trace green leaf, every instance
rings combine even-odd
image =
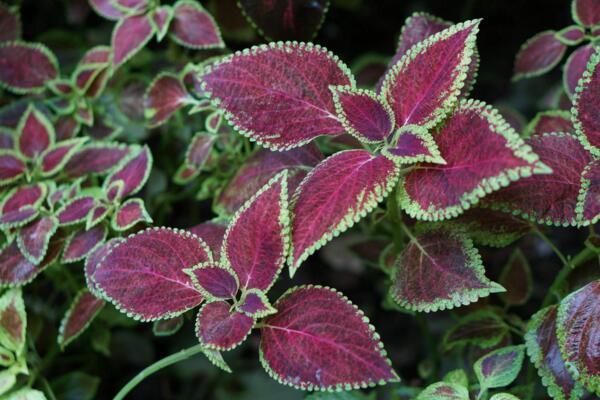
[[[443,341],[443,348],[449,349],[466,345],[476,345],[481,348],[486,349],[498,345],[508,332],[508,327],[499,316],[488,310],[477,311],[462,318],[446,332]]]
[[[449,372],[444,376],[443,380],[444,382],[457,384],[466,387],[468,387],[468,377],[466,371],[463,369],[457,369]]]
[[[485,355],[476,361],[474,365],[474,371],[479,381],[482,392],[491,388],[503,387],[508,385],[515,380],[521,368],[524,356],[524,345],[510,346],[496,350]]]
[[[51,385],[54,393],[57,399],[66,400],[93,400],[96,394],[101,381],[99,377],[94,376],[78,371],[74,371],[61,376],[53,381]]]
[[[509,393],[497,393],[490,398],[490,400],[520,400],[519,398]]]
[[[443,382],[438,382],[429,386],[422,391],[416,399],[417,400],[469,400],[469,396],[468,389],[458,384]]]
[[[41,391],[28,388],[24,388],[13,393],[9,395],[2,400],[48,400],[45,396]]]
[[[18,357],[21,354],[24,348],[27,322],[26,313],[21,291],[20,289],[12,289],[3,294],[0,298],[0,344],[9,350],[15,352]]]

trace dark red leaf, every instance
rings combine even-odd
[[[0,331],[2,334],[0,341],[3,351],[14,352],[18,358],[23,355],[23,351],[25,347],[27,327],[27,318],[22,293],[20,289],[13,289],[4,292],[0,299]],[[3,389],[7,388],[4,385]]]
[[[277,312],[277,310],[272,307],[268,300],[265,293],[259,290],[255,289],[251,289],[245,292],[243,298],[239,304],[238,309],[247,315],[256,318],[260,318]]]
[[[419,162],[427,162],[437,164],[444,164],[446,163],[441,156],[438,148],[433,137],[424,127],[416,125],[405,125],[396,131],[386,147],[382,151],[383,155],[399,164],[413,164]]]
[[[126,230],[141,222],[151,223],[152,219],[149,215],[145,208],[143,200],[134,198],[135,199],[130,199],[123,203],[113,215],[112,224],[113,229],[120,231]]]
[[[123,198],[129,195],[137,193],[142,188],[149,176],[152,165],[152,156],[148,146],[145,145],[135,153],[131,154],[105,181],[105,188],[109,188],[113,182],[121,180],[124,184],[123,188],[120,192],[118,197]]]
[[[57,141],[67,140],[76,136],[80,129],[80,125],[78,121],[74,117],[70,116],[59,116],[54,122],[56,137]]]
[[[211,153],[214,144],[219,137],[215,135],[209,134],[205,132],[198,132],[193,138],[186,151],[185,160],[185,164],[197,170],[201,169],[210,158]]]
[[[173,15],[173,9],[168,5],[163,5],[153,10],[151,16],[151,21],[158,41],[161,41],[168,32]]]
[[[85,261],[85,269],[84,269],[87,287],[96,297],[103,297],[94,279],[94,275],[98,266],[105,256],[108,255],[112,247],[125,239],[119,238],[112,238],[94,249],[88,256]]]
[[[187,229],[190,230],[189,231],[203,239],[211,250],[216,260],[220,259],[220,254],[223,241],[227,226],[219,221],[208,221]]]
[[[153,332],[155,336],[168,336],[172,335],[178,331],[183,326],[184,320],[183,316],[177,316],[177,317],[165,320],[155,321],[153,327]]]
[[[514,68],[513,80],[517,80],[541,75],[547,72],[559,63],[563,56],[567,47],[557,38],[555,31],[544,31],[532,37],[523,44],[516,57]]]
[[[105,305],[105,301],[96,297],[86,289],[82,289],[76,297],[61,321],[61,325],[59,330],[58,343],[63,349],[71,342],[77,338],[92,322]]]
[[[61,261],[61,262],[66,263],[76,262],[77,261],[82,260],[86,257],[95,249],[103,243],[107,234],[106,228],[102,226],[96,226],[88,230],[81,230],[74,232],[67,242]]]
[[[221,350],[226,351],[234,348],[243,342],[250,332],[254,324],[254,319],[238,311],[230,311],[231,305],[224,301],[216,301],[204,305],[199,311],[196,323],[196,334],[201,344],[210,349]]]
[[[498,316],[492,311],[484,310],[472,313],[461,319],[448,330],[444,336],[443,343],[444,348],[449,350],[456,347],[462,347],[466,345],[472,345],[484,349],[488,349],[499,344],[509,331],[509,327],[503,322],[502,318]]]
[[[238,291],[239,284],[236,276],[229,268],[215,264],[208,263],[198,265],[186,271],[198,289],[201,291],[205,298],[221,300],[234,299]]]
[[[584,46],[577,49],[570,55],[565,64],[563,71],[563,83],[566,93],[572,98],[574,94],[578,83],[581,78],[594,51],[593,47],[590,45]]]
[[[21,35],[21,22],[19,14],[18,9],[9,7],[10,6],[0,3],[0,42],[15,40],[19,39]]]
[[[52,125],[45,115],[44,115],[34,107],[30,106],[22,117],[17,128],[17,146],[20,152],[26,157],[31,158],[35,158],[42,153],[54,143],[55,139],[55,133]]]
[[[122,18],[125,14],[120,10],[113,5],[112,0],[88,0],[91,7],[100,15],[105,18],[116,21]]]
[[[6,150],[2,150],[0,153],[0,185],[4,185],[12,182],[20,178],[25,172],[27,168],[25,162],[14,151]]]
[[[74,139],[66,140],[59,142],[52,146],[43,153],[40,164],[41,171],[44,176],[52,175],[62,170],[66,164],[77,150],[85,143],[86,138],[76,138]]]
[[[51,238],[58,228],[58,220],[53,216],[43,216],[20,229],[17,240],[18,246],[25,257],[35,265],[39,264],[43,259],[46,253]]]
[[[0,214],[3,215],[10,212],[17,211],[25,206],[33,206],[35,209],[43,201],[47,193],[47,189],[46,185],[39,183],[21,186],[12,190],[3,198],[1,207],[0,208]]]
[[[520,250],[516,249],[512,254],[503,269],[498,282],[506,289],[506,293],[500,295],[505,304],[513,306],[525,304],[528,301],[532,291],[532,282],[531,269],[527,260]]]
[[[61,209],[57,211],[57,215],[60,225],[70,225],[85,221],[90,211],[94,208],[96,201],[93,196],[84,195],[76,197],[64,205]]]
[[[546,133],[554,133],[558,132],[567,133],[574,133],[574,128],[570,118],[570,114],[568,111],[560,110],[552,110],[538,113],[526,128],[526,136],[542,135]]]
[[[0,87],[4,87],[17,93],[25,93],[41,91],[47,83],[57,78],[59,73],[57,60],[53,53],[47,48],[41,44],[35,43],[27,43],[19,41],[0,43]]]
[[[113,53],[112,61],[113,69],[117,68],[135,55],[138,51],[142,49],[151,38],[153,33],[153,28],[148,15],[131,15],[119,20],[114,29],[111,42]]]
[[[185,87],[178,77],[174,74],[163,72],[155,78],[146,91],[144,95],[144,113],[146,118],[150,120],[148,124],[152,127],[156,127],[167,121],[176,111],[187,104],[191,99]]]
[[[479,208],[472,208],[457,218],[447,222],[456,224],[469,235],[469,236],[475,243],[495,247],[506,247],[526,234],[532,229],[532,224],[517,216],[512,214],[489,209]]]
[[[600,68],[597,67],[600,62],[600,54],[597,50],[590,58],[586,70],[577,85],[573,98],[572,119],[575,127],[576,133],[586,148],[597,156],[600,155],[600,120],[595,106],[600,99]]]
[[[218,27],[213,18],[198,2],[189,0],[179,0],[173,7],[173,19],[171,25],[171,36],[175,42],[181,45],[195,49],[204,49],[221,48],[225,46]]]
[[[591,27],[600,24],[600,3],[596,0],[572,0],[572,15],[574,20],[578,23],[582,25],[587,27]]]
[[[114,142],[92,143],[77,151],[65,166],[65,173],[71,177],[79,177],[94,174],[100,174],[108,172],[116,166],[127,156],[128,156],[135,147],[129,146]]]

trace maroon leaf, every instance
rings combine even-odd
[[[27,318],[22,293],[20,289],[14,289],[4,292],[0,299],[0,331],[3,335],[0,335],[0,343],[3,347],[3,350],[16,353],[17,357],[23,356],[23,351],[25,346],[27,327]]]
[[[205,120],[205,127],[208,132],[215,134],[219,132],[221,125],[223,117],[223,113],[217,110],[208,115]]]
[[[490,196],[484,202],[485,206],[517,214],[531,221],[542,223],[560,225],[576,225],[576,206],[578,194],[581,186],[581,176],[587,164],[592,160],[591,156],[573,136],[566,134],[546,134],[541,136],[535,136],[527,140],[527,143],[539,157],[541,161],[553,171],[551,175],[535,175],[518,181]]]
[[[272,307],[267,298],[264,292],[256,289],[251,289],[245,292],[243,298],[239,304],[238,309],[247,315],[256,318],[260,318],[277,312],[277,310]]]
[[[250,23],[256,27],[260,34],[269,40],[310,40],[316,35],[323,21],[329,6],[329,0],[323,0],[310,1],[306,0],[277,0],[273,1],[265,0],[241,0],[238,3],[246,17],[249,19]]]
[[[138,151],[130,155],[105,181],[105,188],[108,188],[114,182],[119,180],[123,181],[124,185],[119,197],[123,198],[129,195],[137,193],[143,186],[147,180],[152,166],[152,156],[148,147],[145,145]]]
[[[189,232],[162,228],[151,228],[138,233],[115,245],[107,256],[101,261],[93,275],[98,290],[121,310],[136,319],[144,321],[171,318],[200,304],[203,298],[199,291],[195,288],[190,278],[183,270],[204,262],[212,261],[211,252],[202,240]]]
[[[191,278],[197,288],[201,291],[205,298],[213,300],[221,300],[234,299],[238,291],[239,284],[237,278],[233,272],[226,267],[209,263],[205,263],[193,267],[185,271]]]
[[[155,321],[153,327],[153,334],[156,336],[168,336],[172,335],[178,331],[183,326],[184,320],[183,316],[179,316],[171,319]]]
[[[506,186],[512,182],[535,173],[545,173],[549,172],[547,167],[538,161],[538,157],[530,150],[494,109],[480,102],[471,100],[463,100],[434,136],[445,164],[418,163],[416,168],[401,178],[399,189],[399,201],[401,206],[413,217],[425,220],[441,220],[457,216],[487,194]]]
[[[375,208],[391,190],[398,178],[398,168],[395,163],[382,156],[374,156],[366,150],[350,150],[337,153],[321,162],[302,182],[294,194],[293,201],[292,240],[289,259],[290,275],[294,273],[305,259],[334,237],[345,231]]]
[[[532,362],[537,369],[543,383],[547,388],[548,394],[554,399],[581,399],[583,392],[581,385],[573,380],[566,368],[564,362],[561,358],[556,331],[556,327],[557,306],[550,306],[539,311],[533,315],[527,326],[527,331],[525,335],[525,340],[528,354]]]
[[[19,210],[26,206],[31,206],[37,209],[39,205],[44,199],[47,193],[47,188],[44,184],[38,183],[25,186],[21,186],[12,190],[3,198],[1,207],[0,208],[0,214],[2,215]]]
[[[514,68],[514,74],[512,79],[515,81],[523,78],[527,78],[542,75],[550,70],[559,63],[565,53],[566,47],[557,37],[556,32],[550,30],[539,33],[528,40],[523,44],[516,57]]]
[[[149,215],[145,208],[143,200],[135,198],[134,199],[130,199],[123,203],[113,215],[112,223],[112,228],[118,231],[126,230],[141,222],[151,223],[152,219]]]
[[[455,104],[465,83],[475,47],[475,38],[478,31],[479,20],[474,20],[453,26],[426,39],[417,46],[415,46],[387,72],[382,85],[381,92],[393,110],[398,127],[408,124],[422,125],[429,128],[438,123]]]
[[[33,106],[29,106],[27,110],[22,117],[17,128],[18,135],[17,142],[17,146],[19,150],[25,157],[34,158],[41,154],[54,143],[55,138],[55,134],[53,126],[47,118]]]
[[[27,168],[25,163],[18,154],[12,151],[8,150],[0,150],[0,185],[4,185],[12,182],[20,178],[25,172]]]
[[[37,208],[32,206],[25,206],[20,209],[4,213],[0,217],[0,227],[5,228],[14,228],[22,226],[33,220],[38,214]]]
[[[387,102],[373,92],[366,90],[353,88],[350,86],[338,86],[331,88],[338,117],[347,132],[363,142],[370,143],[377,143],[383,141],[391,134],[394,127],[394,114]]]
[[[40,164],[42,175],[47,176],[52,175],[63,169],[66,163],[70,160],[73,155],[85,142],[87,138],[77,138],[75,139],[65,140],[57,143],[46,150],[42,155]]]
[[[189,231],[203,239],[207,244],[216,260],[220,259],[220,254],[226,230],[226,225],[217,221],[208,221],[188,229]]]
[[[329,85],[347,85],[354,86],[354,80],[346,66],[336,57],[322,47],[304,43],[271,43],[273,44],[255,47],[243,52],[239,52],[205,68],[201,77],[202,91],[213,100],[214,104],[226,112],[225,116],[237,131],[266,147],[276,149],[287,149],[302,145],[321,135],[336,135],[344,132],[344,128],[336,116],[335,109]]]
[[[46,253],[51,238],[58,228],[58,220],[53,216],[44,216],[34,221],[20,230],[17,239],[18,247],[26,258],[34,264],[39,264],[43,259]]]
[[[106,143],[92,143],[77,151],[65,166],[65,173],[71,177],[79,177],[94,174],[101,174],[107,172],[119,164],[125,157],[131,153],[132,147],[114,142]]]
[[[106,205],[102,204],[94,205],[94,208],[88,214],[86,220],[86,224],[85,229],[88,230],[103,221],[112,210]]]
[[[58,77],[58,63],[53,53],[46,47],[41,44],[35,43],[27,43],[19,41],[13,41],[0,44],[0,86],[17,93],[40,92],[47,83]]]
[[[119,20],[115,27],[112,35],[111,46],[113,49],[113,54],[112,61],[113,69],[117,68],[135,55],[138,51],[142,49],[151,38],[153,33],[153,28],[149,16],[145,15],[131,15]]]
[[[574,133],[574,128],[570,118],[570,114],[568,111],[560,110],[552,110],[538,113],[526,128],[526,136],[541,135],[548,133],[560,132],[567,133]]]
[[[572,293],[561,301],[556,319],[556,330],[561,356],[571,374],[589,391],[600,396],[600,359],[598,355],[598,337],[600,337],[600,301],[600,279],[588,284],[582,288]]]
[[[223,190],[218,195],[216,201],[217,206],[223,209],[225,213],[232,214],[245,202],[275,175],[287,168],[288,174],[288,188],[291,194],[306,175],[308,170],[315,166],[323,159],[323,155],[315,144],[311,143],[299,148],[286,151],[276,152],[260,149],[250,157],[236,173]]]
[[[479,253],[472,243],[463,233],[447,228],[440,227],[427,230],[413,238],[396,261],[393,282],[390,291],[392,297],[400,305],[411,310],[428,312],[449,309],[471,303],[492,293],[505,291],[501,286],[491,281],[486,277]]]
[[[98,266],[105,256],[108,255],[113,246],[125,240],[121,238],[112,238],[95,248],[88,256],[85,261],[85,269],[84,269],[87,287],[96,297],[103,297],[94,279],[94,275]]]
[[[597,156],[600,155],[600,122],[594,105],[599,101],[600,95],[600,68],[596,68],[600,60],[600,53],[596,52],[591,56],[590,60],[582,77],[579,81],[573,97],[572,119],[578,136],[586,148]]]
[[[254,288],[266,291],[271,287],[285,263],[289,225],[287,181],[287,173],[284,171],[273,178],[239,209],[233,217],[226,232],[221,253],[222,263],[234,271],[239,280],[239,285],[242,290]]]
[[[201,344],[210,349],[221,350],[226,351],[234,348],[243,342],[250,332],[254,324],[254,319],[238,311],[230,311],[231,305],[224,301],[215,301],[204,305],[199,311],[196,323],[196,334]]]
[[[86,289],[82,289],[78,294],[62,319],[59,331],[58,343],[63,350],[67,345],[78,337],[92,322],[105,305],[105,301],[96,297]]]
[[[531,295],[532,289],[532,281],[531,270],[528,261],[520,250],[516,249],[512,254],[503,269],[498,282],[506,289],[506,293],[500,295],[505,304],[513,306],[525,304]]]
[[[593,47],[590,45],[584,46],[577,49],[568,57],[563,70],[563,85],[566,92],[571,99],[574,96],[577,85],[586,70],[586,67],[594,51]]]
[[[150,120],[148,124],[152,127],[156,127],[167,121],[176,111],[187,104],[191,99],[186,89],[181,81],[176,75],[162,71],[153,81],[148,88],[144,95],[144,113],[146,118]]]
[[[21,30],[22,30],[20,17],[19,14],[18,9],[9,7],[3,3],[0,3],[0,42],[15,40],[19,39],[21,35]]]
[[[185,160],[185,164],[196,169],[201,169],[209,159],[214,144],[218,138],[218,136],[212,135],[205,132],[198,132],[193,138],[186,151]]]
[[[90,212],[94,207],[96,202],[94,196],[85,195],[74,198],[63,206],[56,214],[58,218],[60,225],[70,225],[85,221],[85,220]]]
[[[69,263],[81,260],[88,256],[91,252],[103,243],[107,234],[107,230],[102,226],[96,226],[88,230],[80,230],[75,232],[69,239],[65,248],[61,261],[64,263]]]
[[[572,0],[572,15],[574,20],[579,24],[587,27],[591,27],[596,25],[600,23],[600,4],[595,0]]]
[[[173,9],[168,5],[163,5],[153,10],[151,16],[151,22],[158,41],[160,42],[168,32],[173,15]]]
[[[59,116],[54,123],[56,136],[56,140],[60,141],[72,138],[77,135],[80,129],[80,124],[74,117],[70,116]]]
[[[482,208],[472,208],[457,218],[449,221],[449,223],[456,224],[469,235],[469,236],[475,243],[495,247],[506,247],[526,234],[530,231],[532,227],[531,223],[513,214]]]
[[[179,0],[173,7],[173,19],[171,25],[171,36],[174,41],[183,46],[195,49],[204,49],[221,48],[225,46],[221,37],[220,31],[213,18],[198,2],[190,0]]]
[[[304,390],[340,390],[373,386],[399,379],[390,364],[379,338],[363,313],[359,310],[344,296],[328,288],[312,286],[290,288],[274,305],[278,312],[274,315],[267,317],[261,330],[261,363],[270,375],[280,383]]]
[[[570,46],[576,45],[580,43],[585,37],[585,32],[583,28],[579,26],[575,25],[570,26],[565,28],[560,31],[556,34],[558,39],[564,44]]]
[[[411,164],[419,162],[427,162],[437,164],[446,164],[442,158],[434,139],[428,131],[421,126],[415,125],[405,125],[396,131],[388,146],[383,149],[382,153],[383,155],[399,164]]]
[[[118,20],[122,18],[125,14],[120,10],[114,6],[112,0],[88,0],[90,5],[98,14],[107,19],[112,20]]]
[[[581,184],[576,211],[577,209],[578,218],[583,225],[594,224],[600,217],[600,161],[594,160],[587,165],[583,171],[581,178]]]

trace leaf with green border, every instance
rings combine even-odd
[[[574,128],[571,119],[570,111],[562,110],[550,110],[537,113],[535,117],[530,122],[525,129],[524,137],[528,137],[536,135],[542,135],[546,133],[553,133],[557,132],[568,133],[574,133]]]
[[[548,30],[537,34],[526,41],[521,47],[516,56],[514,67],[513,81],[542,75],[554,68],[561,60],[566,50],[567,46],[560,41],[556,31]]]
[[[585,70],[582,76],[579,80],[573,96],[573,106],[571,110],[571,116],[577,137],[583,144],[585,148],[591,152],[596,156],[600,156],[600,120],[598,117],[595,106],[600,100],[600,68],[597,67],[600,62],[600,52],[596,49],[589,59]]]
[[[467,388],[461,385],[455,383],[437,382],[427,387],[417,396],[416,400],[469,400],[469,393]]]
[[[13,352],[19,357],[22,353],[25,347],[26,334],[27,328],[27,318],[23,299],[21,289],[12,289],[5,292],[0,298],[0,344],[9,350]]]
[[[524,345],[504,347],[491,352],[485,355],[476,361],[473,368],[480,384],[481,392],[485,391],[489,389],[507,386],[515,380],[521,369],[524,356]]]
[[[482,310],[467,315],[461,318],[451,327],[446,331],[443,341],[443,348],[450,349],[467,345],[475,345],[482,349],[486,349],[498,345],[509,331],[508,325],[496,314],[491,310]]]
[[[511,244],[531,231],[532,227],[532,223],[510,213],[483,208],[476,207],[468,210],[463,214],[456,218],[448,221],[448,224],[455,225],[459,229],[463,229],[475,243],[481,245],[501,248]]]
[[[83,333],[92,322],[105,305],[105,301],[95,296],[86,289],[82,289],[76,296],[61,321],[58,338],[57,339],[59,346],[63,349],[70,343]]]
[[[196,320],[196,334],[201,344],[207,348],[222,351],[229,351],[241,344],[246,339],[254,325],[255,320],[241,312],[233,309],[229,303],[224,301],[218,300],[206,304],[201,307]]]
[[[59,224],[57,218],[53,216],[42,216],[20,229],[17,236],[17,243],[19,248],[25,257],[34,264],[39,264],[44,258],[49,245],[50,240],[58,228]]]
[[[439,150],[433,137],[425,128],[417,125],[406,125],[398,128],[380,154],[399,164],[412,164],[421,162],[425,162],[435,164],[444,164],[446,163],[441,156]]]
[[[140,223],[152,224],[150,223],[154,222],[146,210],[143,199],[134,198],[133,199],[129,199],[120,205],[113,215],[111,221],[111,227],[116,231],[125,231]]]
[[[152,330],[154,335],[161,337],[166,336],[170,336],[174,334],[179,331],[182,326],[183,326],[184,320],[183,316],[178,316],[173,318],[164,320],[154,321]]]
[[[265,292],[258,289],[251,289],[244,292],[237,309],[245,314],[254,318],[262,318],[268,315],[274,314],[278,311],[271,305]]]
[[[35,159],[46,150],[50,147],[54,145],[55,139],[55,133],[53,125],[43,113],[38,110],[32,105],[30,105],[20,119],[17,128],[17,148],[23,156],[29,159]]]
[[[58,77],[59,73],[59,69],[58,62],[55,55],[45,46],[39,43],[29,43],[21,41],[12,41],[8,42],[0,43],[0,57],[3,61],[2,68],[0,68],[0,86],[17,94],[36,93],[41,92],[48,83]]]

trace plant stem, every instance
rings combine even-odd
[[[170,355],[152,364],[140,372],[121,389],[114,398],[114,400],[123,400],[127,394],[146,378],[152,374],[166,367],[186,359],[203,351],[203,347],[200,343]]]
[[[563,264],[563,266],[568,266],[570,269],[570,264],[566,257],[564,255],[554,244],[543,232],[536,227],[535,226],[535,231],[538,236],[545,242],[546,242],[553,251],[559,258]]]

